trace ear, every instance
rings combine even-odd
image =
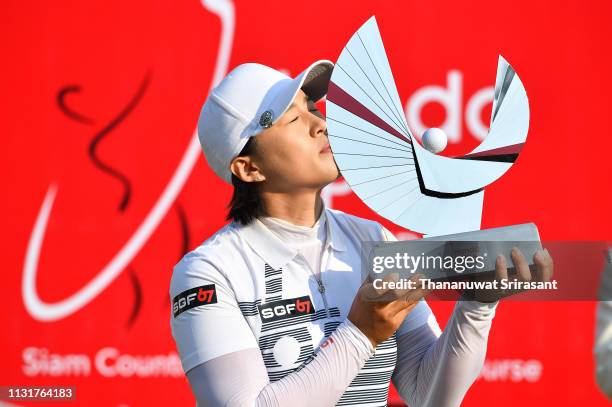
[[[239,156],[234,158],[230,164],[230,169],[233,174],[241,180],[245,182],[259,182],[265,180],[265,176],[262,174],[258,165],[254,163],[252,157],[248,156]]]

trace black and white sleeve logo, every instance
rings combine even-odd
[[[174,318],[186,310],[203,305],[217,303],[216,289],[215,284],[211,284],[189,289],[175,296],[173,300],[173,312]]]
[[[284,319],[296,316],[311,314],[315,313],[315,311],[311,300],[309,296],[304,296],[296,298],[281,300],[259,305],[258,306],[259,311],[262,322],[270,322]]]

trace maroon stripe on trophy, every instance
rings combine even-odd
[[[407,142],[411,144],[411,140],[396,130],[388,124],[350,95],[330,80],[328,88],[327,99],[333,103],[358,116],[384,131],[398,138],[404,142]]]
[[[507,146],[480,152],[466,155],[461,157],[456,158],[474,158],[486,156],[493,156],[514,155],[518,155],[523,147],[524,143],[520,143]]]

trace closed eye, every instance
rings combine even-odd
[[[320,115],[320,113],[319,109],[315,107],[316,108],[310,109],[309,108],[309,112],[314,113],[319,113]],[[299,117],[299,115],[297,116],[288,123],[292,123],[296,121]]]

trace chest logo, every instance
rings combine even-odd
[[[302,315],[313,314],[315,311],[311,300],[309,296],[304,296],[296,298],[280,300],[260,305],[258,305],[259,312],[262,322],[271,322]]]

